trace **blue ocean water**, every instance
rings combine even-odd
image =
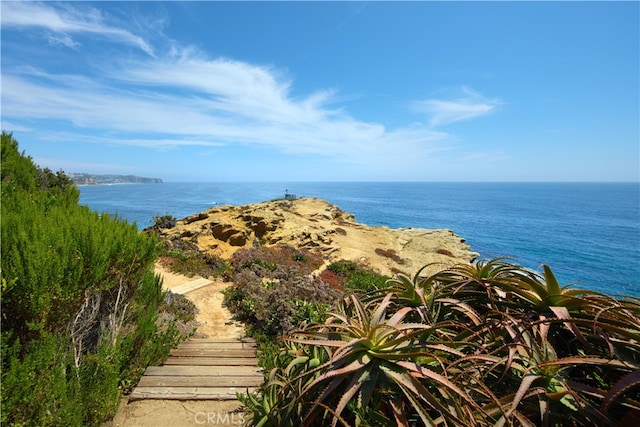
[[[80,187],[82,203],[97,211],[114,214],[136,223],[140,229],[152,224],[153,216],[167,214],[181,218],[217,205],[254,203],[282,197],[286,191],[296,195],[322,198],[355,215],[358,221],[372,226],[440,228],[452,229],[485,258],[500,256],[514,256],[520,265],[537,270],[543,263],[551,266],[562,284],[570,284],[607,293],[640,296],[640,184],[636,183],[163,183]]]

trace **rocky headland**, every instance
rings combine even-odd
[[[327,264],[336,261],[353,261],[378,273],[390,276],[403,272],[412,275],[424,265],[434,264],[434,269],[440,269],[459,263],[470,263],[478,256],[463,239],[450,230],[440,229],[433,230],[418,228],[391,229],[383,226],[368,226],[357,222],[355,216],[323,200],[316,198],[297,198],[276,200],[241,206],[220,206],[176,221],[175,225],[169,228],[154,227],[161,236],[174,244],[184,242],[197,247],[201,251],[228,260],[236,250],[258,246],[288,245],[298,249],[303,249],[320,253]]]
[[[124,175],[104,174],[100,175],[84,173],[70,173],[69,176],[76,185],[103,185],[118,184],[141,183],[163,183],[162,179],[156,178],[141,177],[133,175]]]

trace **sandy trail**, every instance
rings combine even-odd
[[[219,426],[237,426],[243,424],[243,414],[236,411],[242,406],[238,401],[184,401],[162,400],[142,400],[129,403],[125,396],[114,419],[102,427],[185,427],[214,425]],[[230,312],[222,305],[223,299],[222,290],[230,284],[214,279],[211,285],[189,292],[186,296],[195,303],[199,310],[196,319],[200,324],[195,336],[201,338],[217,338],[240,337],[244,336],[244,329],[232,321]],[[155,271],[163,276],[163,287],[169,290],[190,281],[197,279],[197,277],[188,277],[169,272],[158,264]]]

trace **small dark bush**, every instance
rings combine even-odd
[[[304,250],[299,250],[292,247],[284,246],[263,247],[244,249],[235,252],[231,260],[231,264],[236,271],[249,268],[253,269],[256,265],[275,274],[279,270],[294,269],[298,275],[308,275],[322,265],[322,256],[312,252]]]
[[[345,289],[343,285],[344,281],[344,277],[343,277],[332,271],[327,269],[322,271],[319,276],[323,283],[330,287],[341,291]]]
[[[446,249],[439,249],[435,251],[437,252],[436,253],[444,255],[451,257],[454,257],[453,253],[450,251]]]
[[[161,310],[166,312],[173,316],[175,320],[185,323],[193,322],[198,311],[198,310],[194,303],[183,295],[174,293],[169,290],[165,295],[164,300],[160,308]]]
[[[395,262],[402,265],[405,261],[392,249],[384,249],[376,248],[375,253],[383,257],[391,259]]]
[[[336,262],[330,264],[326,269],[338,275],[343,278],[345,278],[350,275],[358,269],[358,267],[356,263],[348,261],[342,261]]]
[[[166,229],[175,227],[177,221],[175,217],[169,214],[164,214],[166,215],[159,216],[159,215],[154,217],[154,227],[156,227],[160,229]]]
[[[185,275],[191,277],[195,276],[210,277],[220,277],[228,281],[233,276],[233,268],[229,262],[219,257],[210,254],[204,253],[198,249],[187,246],[166,246],[159,261],[172,272]]]

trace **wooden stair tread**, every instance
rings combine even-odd
[[[184,377],[195,376],[225,376],[232,375],[236,377],[240,377],[263,376],[262,369],[255,366],[199,366],[177,365],[166,365],[162,366],[149,366],[143,375],[148,376],[180,376]]]
[[[255,376],[236,377],[228,376],[188,376],[184,377],[176,376],[145,376],[140,381],[138,385],[140,387],[230,387],[257,387],[264,381],[262,376],[255,377]]]
[[[256,387],[243,388],[241,387],[137,387],[129,397],[129,401],[133,401],[145,399],[189,400],[237,400],[236,393],[245,394],[247,391],[252,392],[256,390]]]
[[[257,366],[258,360],[255,358],[233,358],[211,357],[171,357],[165,361],[165,365],[177,365],[200,366]]]
[[[129,397],[130,401],[146,399],[196,400],[236,400],[236,394],[255,390],[264,380],[263,370],[258,367],[258,360],[255,355],[256,342],[252,339],[216,338],[193,339],[180,343],[179,347],[171,350],[169,356],[162,366],[151,366],[147,368],[139,383]]]
[[[192,291],[196,290],[209,285],[213,284],[213,281],[204,278],[201,278],[182,284],[171,289],[171,292],[177,294],[185,294]]]

